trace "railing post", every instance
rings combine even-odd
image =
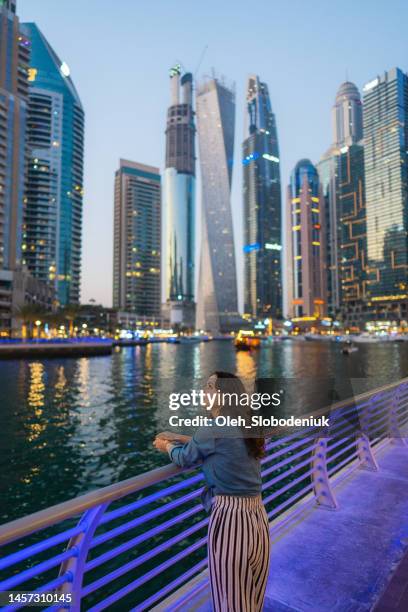
[[[312,480],[316,501],[320,507],[333,510],[338,508],[338,504],[333,493],[327,469],[327,438],[317,438],[312,457]]]
[[[391,404],[389,412],[388,427],[389,436],[391,441],[398,445],[403,446],[407,445],[405,438],[403,438],[400,430],[398,418],[398,414],[400,391],[399,385],[395,390],[392,396]]]
[[[72,594],[72,603],[69,607],[70,612],[80,612],[81,608],[81,597],[84,569],[89,549],[90,543],[99,524],[101,517],[110,503],[104,503],[88,510],[83,514],[79,522],[83,529],[80,533],[70,539],[66,550],[75,549],[75,555],[61,564],[59,576],[67,573],[71,574],[72,578],[63,584],[59,592],[65,594],[69,593]],[[61,607],[61,611],[67,608]]]
[[[372,471],[378,471],[379,467],[374,455],[370,442],[368,431],[369,431],[369,425],[371,410],[371,400],[359,411],[360,430],[357,434],[356,441],[357,453],[361,469]]]

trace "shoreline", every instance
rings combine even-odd
[[[111,354],[113,349],[113,341],[104,341],[100,342],[52,342],[48,343],[42,342],[36,343],[30,342],[20,343],[0,344],[0,360],[5,359],[11,359],[40,356],[45,357],[58,357],[99,356]]]

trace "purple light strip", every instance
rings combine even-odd
[[[53,590],[57,588],[66,582],[68,582],[68,578],[70,577],[70,573],[66,573],[54,580],[47,583],[34,591],[36,593],[48,592]],[[19,604],[17,603],[1,608],[2,612],[10,612],[13,610],[17,610],[22,608],[25,604],[23,603]],[[51,608],[46,609],[54,609],[59,610],[65,606],[60,605],[58,606],[54,606]]]
[[[338,457],[349,451],[352,447],[356,448],[356,439],[353,439],[353,441],[345,447],[336,452],[335,454],[327,456],[326,461],[327,465],[333,461]]]
[[[104,600],[103,600],[87,611],[89,612],[99,612],[125,596],[129,593],[148,581],[160,574],[173,564],[178,562],[186,556],[207,543],[207,537],[205,537],[200,540],[190,547],[182,551],[173,557],[153,569],[146,574],[130,583]]]
[[[183,540],[208,524],[208,518],[206,518],[188,529],[178,534],[172,538],[166,541],[137,558],[109,573],[97,580],[84,587],[82,591],[82,596],[86,596],[105,585],[149,560],[167,549]],[[177,561],[177,555],[167,560],[167,564],[171,565]],[[192,547],[187,547],[184,551],[191,552]],[[202,540],[206,541],[206,537]],[[142,576],[140,580],[144,577]]]
[[[159,534],[176,524],[202,511],[202,505],[198,505],[185,512],[172,518],[158,526],[143,533],[95,558],[88,562],[85,566],[85,571],[89,571],[115,557],[140,544],[146,540]]]
[[[43,573],[59,564],[63,561],[77,555],[75,549],[70,549],[52,558],[26,570],[0,583],[0,591],[4,591],[11,590],[17,585]]]
[[[152,494],[127,505],[121,507],[113,511],[104,514],[99,524],[102,525],[132,511],[140,508],[152,502],[160,500],[163,497],[178,491],[201,480],[203,480],[203,475],[200,473],[192,477],[187,479]]]
[[[263,478],[270,473],[298,459],[302,456],[306,454],[310,455],[317,446],[315,443],[312,447],[307,447],[303,449],[295,455],[291,455],[280,462],[271,466],[265,470],[261,472]],[[309,459],[310,462],[310,456]]]
[[[354,453],[352,453],[347,457],[343,460],[328,470],[328,474],[329,476],[334,472],[338,471],[342,467],[348,463],[352,462],[352,461],[357,455],[357,448]],[[352,465],[350,469],[351,471],[355,468]]]
[[[184,573],[180,576],[168,584],[159,591],[146,600],[139,606],[131,610],[131,612],[142,612],[147,609],[152,605],[165,596],[170,592],[176,588],[181,584],[190,578],[195,574],[207,567],[207,558],[205,558]],[[181,603],[180,600],[176,603],[179,607]]]
[[[285,446],[279,450],[263,458],[261,462],[263,464],[268,462],[282,455],[284,455],[298,447],[307,444],[309,441],[312,442],[316,440],[316,436],[310,436],[305,438],[298,440],[289,446]],[[285,443],[285,440],[282,441]]]
[[[288,490],[289,490],[299,482],[300,482],[309,476],[315,471],[314,468],[312,468],[289,483],[285,486],[265,498],[264,501],[265,504],[268,503],[277,497],[278,497]]]
[[[69,539],[73,536],[76,535],[84,530],[83,526],[79,525],[75,527],[28,547],[15,553],[9,555],[0,560],[0,571],[12,565],[46,550],[56,545]]]
[[[295,494],[288,499],[283,502],[279,505],[271,510],[268,514],[268,519],[274,515],[278,514],[281,510],[290,505],[297,499],[302,496],[308,491],[313,489],[313,483],[310,482],[304,487]]]
[[[201,490],[199,489],[188,494],[151,511],[144,515],[136,518],[94,538],[90,545],[91,549],[127,531],[163,514],[168,511],[172,510],[189,501],[197,497],[201,494]]]
[[[303,461],[299,463],[293,468],[282,473],[276,476],[270,480],[264,483],[263,487],[266,489],[279,482],[283,480],[289,476],[295,473],[300,469],[310,464],[311,460],[310,456]]]

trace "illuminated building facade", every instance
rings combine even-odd
[[[166,142],[166,154],[163,195],[163,277],[163,290],[166,316],[171,324],[182,324],[188,327],[193,327],[195,323],[194,299],[195,283],[195,131],[192,95],[192,73],[187,73],[181,76],[181,69],[179,64],[170,70],[171,102],[167,115]]]
[[[356,85],[349,80],[341,84],[337,92],[332,112],[333,122],[333,144],[317,165],[323,197],[325,202],[325,243],[327,270],[327,303],[328,313],[335,318],[344,312],[344,301],[342,291],[343,278],[341,274],[342,240],[348,237],[343,231],[341,219],[342,214],[341,210],[342,204],[338,200],[340,193],[345,202],[348,196],[347,187],[354,188],[362,179],[360,158],[354,151],[350,158],[346,156],[350,163],[346,169],[342,164],[343,155],[348,152],[348,147],[362,141],[362,106],[360,93]],[[356,218],[360,219],[362,214],[360,209]],[[360,205],[365,198],[362,192]],[[345,243],[351,242],[347,239]]]
[[[273,317],[280,318],[282,314],[282,288],[281,265],[282,238],[281,231],[281,196],[279,151],[275,116],[272,111],[267,84],[260,81],[259,76],[253,75],[248,78],[247,91],[247,129],[248,137],[244,140],[242,148],[243,156],[243,203],[244,217],[243,221],[244,235],[244,312],[254,317]]]
[[[29,83],[29,99],[27,135],[30,152],[28,168],[24,240],[24,259],[31,274],[38,279],[51,283],[55,289],[58,303],[62,305],[79,303],[80,296],[82,229],[84,136],[84,113],[81,102],[70,75],[70,70],[66,63],[61,61],[35,23],[27,23],[22,26],[25,34],[31,41],[31,53]]]
[[[372,305],[381,310],[384,318],[406,318],[408,298],[408,244],[407,240],[408,222],[408,76],[397,67],[366,83],[363,89],[364,97],[364,119],[366,216],[367,220],[367,260],[370,271],[370,282],[367,291]]]
[[[336,156],[336,197],[338,217],[339,239],[339,274],[341,289],[341,303],[344,322],[349,326],[362,327],[369,313],[368,303],[370,276],[367,258],[367,235],[365,197],[364,178],[364,148],[363,143],[342,147]]]
[[[160,254],[161,242],[161,177],[158,168],[121,159],[120,166],[115,175],[114,212],[113,289],[113,307],[123,312],[134,313],[141,317],[159,318],[161,306]]]
[[[296,165],[292,173],[287,195],[287,216],[286,221],[288,258],[287,262],[288,284],[288,298],[289,316],[297,318],[306,317],[321,317],[327,314],[326,264],[324,237],[324,221],[325,217],[324,204],[317,171],[309,159],[302,159]]]
[[[230,198],[233,163],[235,108],[235,93],[217,79],[212,77],[198,87],[196,101],[197,118],[202,184],[202,227],[201,252],[196,319],[196,328],[208,331],[217,331],[225,329],[233,318],[237,317],[238,308],[236,268],[231,205]]]
[[[22,252],[22,237],[26,160],[26,127],[28,88],[27,78],[30,54],[30,42],[21,30],[16,11],[16,2],[12,0],[1,0],[0,5],[0,270],[14,270],[21,264]]]

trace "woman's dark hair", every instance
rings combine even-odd
[[[237,394],[238,398],[246,393],[244,386],[240,379],[234,374],[223,371],[216,371],[211,374],[216,376],[216,381],[215,385],[220,394]],[[251,457],[259,458],[263,457],[265,453],[265,439],[262,437],[250,437],[244,436],[244,438],[248,453]],[[240,413],[247,418],[250,412],[250,407],[243,405],[242,407],[239,401],[232,407],[231,405],[225,406],[223,403],[220,408],[220,414],[226,415],[228,414],[236,417]]]

